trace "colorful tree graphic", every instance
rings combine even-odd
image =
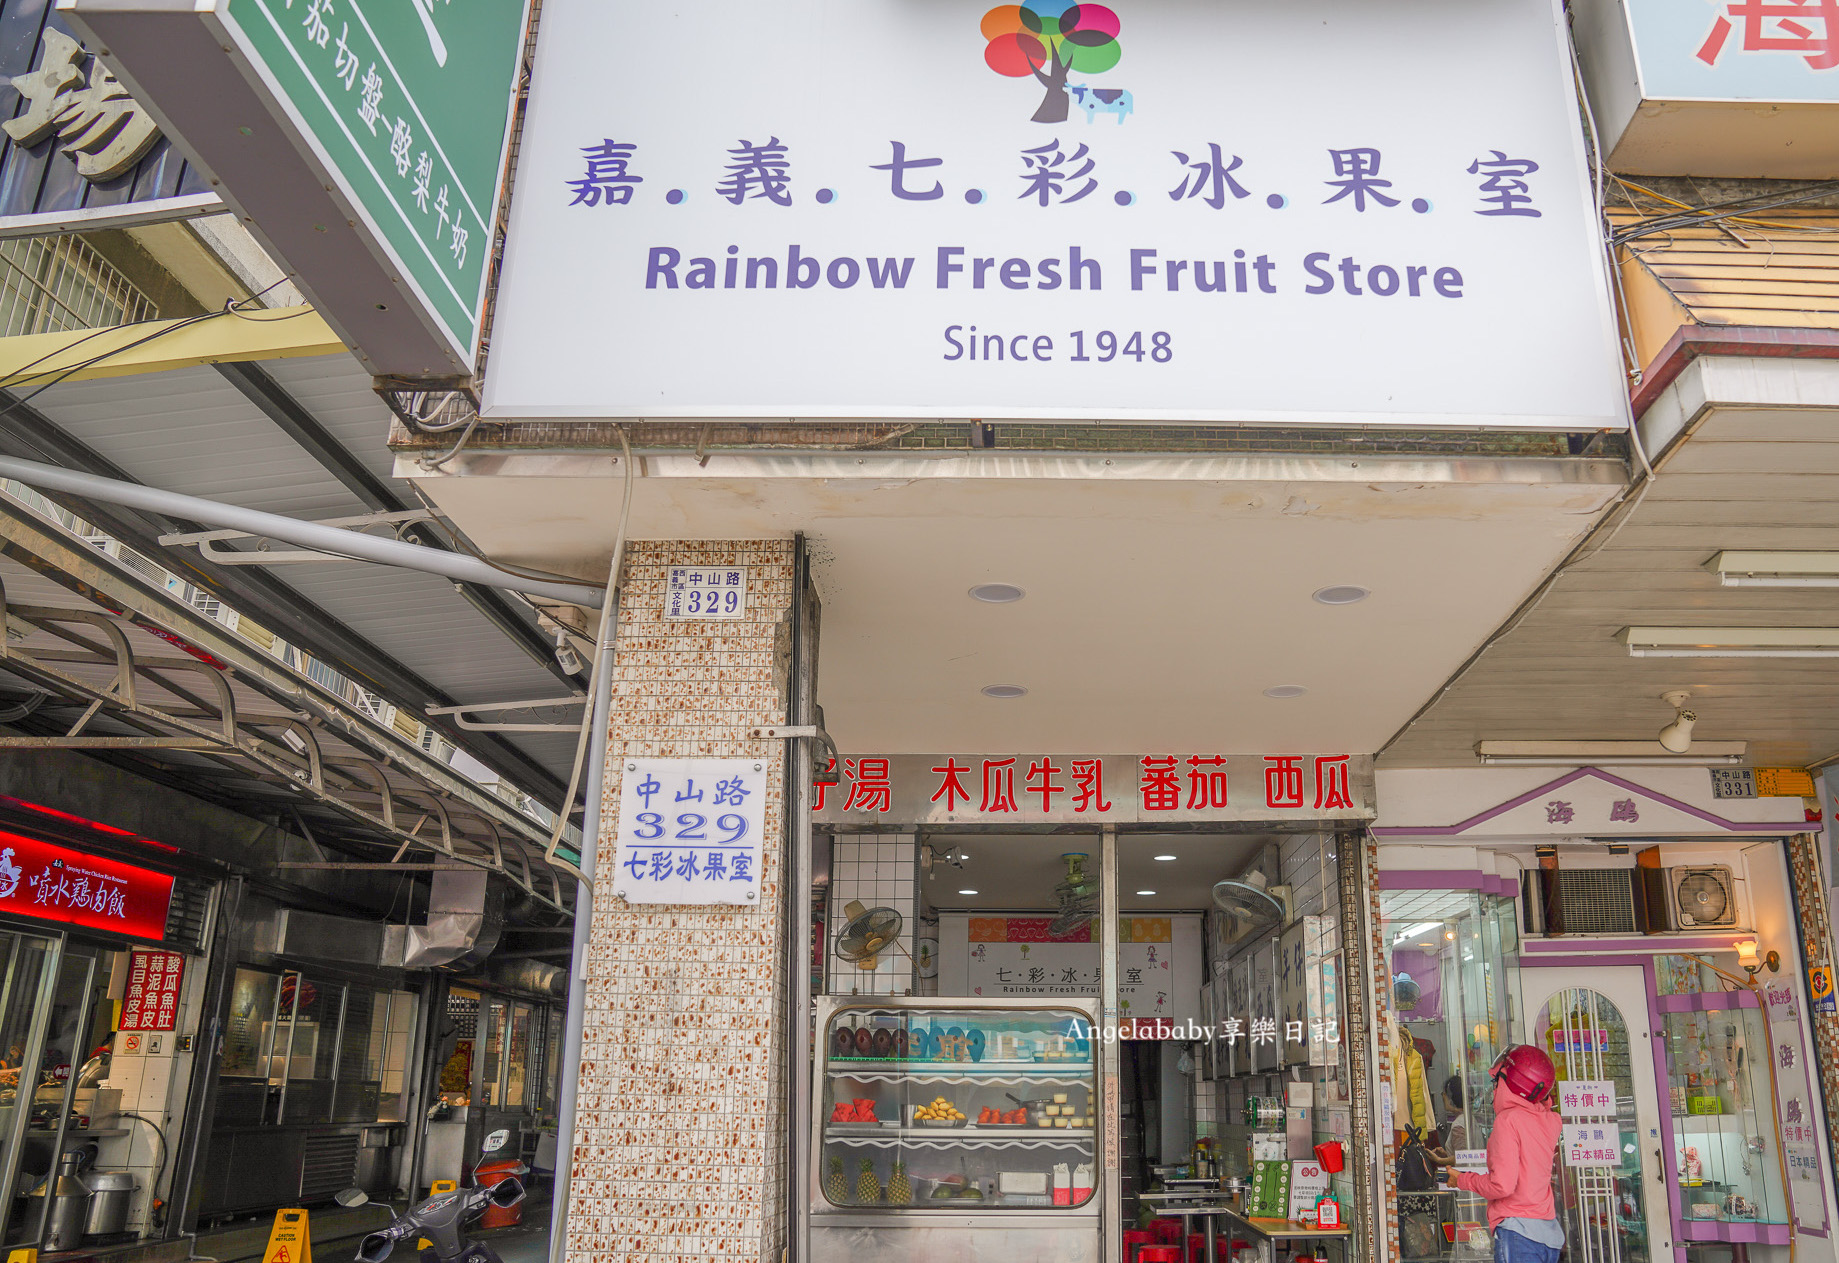
[[[1122,56],[1117,37],[1121,22],[1112,10],[1101,5],[1072,3],[1067,0],[1029,0],[1019,5],[1000,5],[986,12],[980,25],[987,42],[984,60],[997,74],[1017,78],[1032,75],[1047,88],[1043,100],[1032,117],[1035,122],[1055,123],[1067,120],[1070,105],[1065,83],[1070,70],[1093,75],[1113,68]]]

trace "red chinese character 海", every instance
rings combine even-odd
[[[1177,761],[1176,756],[1143,756],[1141,760],[1142,774],[1140,786],[1141,806],[1144,811],[1166,812],[1178,809],[1181,799],[1180,784],[1176,773]]]
[[[1084,813],[1089,810],[1101,813],[1111,811],[1112,804],[1105,796],[1103,781],[1103,763],[1099,758],[1071,760],[1070,767],[1076,795],[1073,808],[1075,813]]]
[[[1228,775],[1225,769],[1226,761],[1224,756],[1203,757],[1196,755],[1185,760],[1190,768],[1187,810],[1193,810],[1225,808],[1228,804]]]
[[[970,795],[968,789],[961,779],[961,775],[970,771],[969,766],[961,766],[956,763],[955,756],[948,756],[947,764],[943,766],[935,766],[930,770],[941,776],[941,783],[929,801],[936,803],[944,796],[948,812],[955,809],[957,800],[961,798],[968,802]]]
[[[1301,765],[1301,756],[1266,756],[1266,785],[1267,807],[1275,809],[1301,808],[1303,804],[1303,789],[1304,777]]]
[[[1825,70],[1839,66],[1839,0],[1732,0],[1727,7],[1728,17],[1720,14],[1696,56],[1708,65],[1716,64],[1733,29],[1731,17],[1743,22],[1743,52],[1772,51],[1803,55],[1810,69]]]
[[[1041,808],[1044,813],[1052,811],[1052,795],[1068,791],[1054,780],[1059,770],[1050,759],[1043,758],[1030,764],[1025,775],[1025,792],[1039,795],[1041,799]]]
[[[1014,782],[1015,756],[1004,759],[982,761],[982,791],[980,811],[993,813],[1013,813],[1019,810],[1015,797]]]
[[[866,758],[859,760],[845,760],[845,774],[852,780],[843,810],[857,809],[885,813],[891,809],[890,759],[885,758]]]
[[[1314,808],[1323,810],[1352,809],[1349,766],[1349,755],[1336,756],[1318,756],[1314,762],[1315,785]]]

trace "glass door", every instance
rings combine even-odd
[[[8,1245],[35,1238],[35,1217],[27,1214],[31,1198],[16,1195],[38,1184],[38,1176],[21,1170],[21,1157],[45,1048],[51,1006],[42,1002],[51,989],[63,948],[63,939],[0,930],[0,1027],[0,1146],[0,1187],[7,1194],[0,1201],[0,1223],[4,1223],[3,1238]]]
[[[1564,1125],[1557,1162],[1557,1211],[1566,1233],[1566,1257],[1573,1263],[1658,1263],[1672,1254],[1672,1239],[1654,1051],[1645,974],[1638,966],[1613,966],[1587,969],[1541,968],[1523,970],[1527,1018],[1533,1042],[1549,1054],[1557,1071]]]

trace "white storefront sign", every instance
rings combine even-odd
[[[1565,1165],[1574,1168],[1598,1168],[1619,1166],[1621,1159],[1619,1125],[1613,1120],[1585,1123],[1566,1123],[1562,1125],[1562,1143]]]
[[[1819,1120],[1822,1106],[1812,1092],[1809,1070],[1810,1046],[1805,1034],[1794,984],[1783,977],[1764,981],[1763,998],[1768,1014],[1780,1131],[1796,1224],[1801,1228],[1824,1233],[1826,1224]]]
[[[1618,1115],[1614,1081],[1572,1080],[1559,1080],[1557,1098],[1561,1117],[1568,1119],[1591,1119],[1614,1118]]]
[[[940,919],[940,993],[1011,999],[1084,997],[1100,995],[1101,973],[1098,927],[1094,922],[1058,939],[1050,934],[1052,915],[946,913]],[[1200,1002],[1201,918],[1197,913],[1121,917],[1117,967],[1120,1022],[1170,1022],[1185,1032],[1192,1021],[1197,1029],[1204,1024]]]
[[[766,764],[746,759],[638,759],[623,761],[618,835],[612,866],[602,868],[602,879],[626,902],[635,904],[758,905],[767,777]]]
[[[493,418],[569,416],[1178,420],[1590,429],[1624,425],[1623,389],[1560,7],[1554,0],[1459,5],[1437,0],[1332,0],[988,4],[988,0],[788,0],[770,7],[566,4],[543,14],[484,399]]]

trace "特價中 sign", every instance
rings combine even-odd
[[[1614,1118],[1618,1112],[1614,1081],[1574,1080],[1560,1080],[1557,1085],[1557,1102],[1561,1116],[1565,1118],[1591,1119]]]
[[[129,975],[122,1000],[119,1029],[123,1031],[174,1031],[181,998],[186,960],[182,953],[138,950],[131,954]]]
[[[67,17],[88,33],[143,102],[169,124],[186,151],[202,159],[256,232],[311,292],[316,305],[374,372],[413,376],[471,373],[474,364],[528,14],[528,0],[454,4],[452,0],[206,0],[182,6],[114,0],[66,0]]]
[[[174,879],[169,875],[0,830],[0,912],[23,917],[50,920],[142,939],[163,940]]]
[[[1621,1134],[1617,1122],[1611,1120],[1587,1123],[1563,1123],[1561,1143],[1565,1166],[1575,1168],[1618,1167],[1621,1163]]]
[[[544,10],[522,139],[484,403],[493,418],[562,416],[1057,419],[1607,428],[1625,425],[1615,335],[1560,6],[1553,0],[1452,4],[1437,0],[1252,0],[994,4],[987,0],[789,0],[769,8],[578,4]]]
[[[621,796],[617,841],[611,868],[602,868],[603,878],[626,903],[758,905],[768,765],[752,759],[631,759],[622,761]]]
[[[829,824],[927,823],[1161,823],[1252,820],[1301,823],[1325,819],[1372,819],[1372,756],[1328,754],[1227,755],[1183,750],[1136,755],[1034,754],[966,754],[866,756],[843,759],[837,785],[813,785],[814,819]]]

